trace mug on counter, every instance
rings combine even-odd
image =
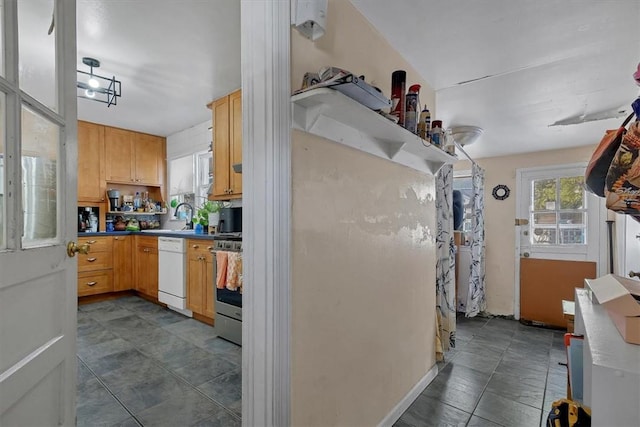
[[[106,231],[109,232],[113,232],[114,230],[114,225],[112,220],[107,220],[106,223]]]

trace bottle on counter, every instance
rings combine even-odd
[[[431,135],[431,143],[436,146],[440,148],[442,148],[443,131],[442,130],[442,121],[440,120],[434,120],[432,124]]]
[[[392,104],[390,113],[398,118],[398,123],[400,126],[404,126],[405,120],[405,93],[406,75],[406,71],[402,70],[397,70],[392,73],[392,81],[391,98]]]
[[[133,200],[133,206],[134,210],[136,210],[142,206],[142,200],[139,192],[136,192],[135,196]]]
[[[405,128],[411,132],[417,135],[418,114],[420,102],[419,101],[419,93],[421,86],[417,84],[413,84],[415,85],[410,86],[408,93],[406,95],[405,124]]]
[[[423,110],[422,110],[418,124],[418,135],[424,140],[429,140],[430,130],[430,112],[427,108],[426,103]]]

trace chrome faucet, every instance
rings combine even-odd
[[[178,204],[175,209],[174,216],[176,216],[177,218],[178,211],[180,207],[185,206],[189,208],[189,218],[186,224],[186,228],[189,229],[193,229],[193,218],[194,210],[192,206],[188,203],[184,202],[179,204]]]

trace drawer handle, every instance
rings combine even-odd
[[[88,258],[87,261],[89,262],[93,262],[97,260],[97,258],[93,257],[92,258]]]
[[[119,240],[121,239],[117,236],[113,238],[115,239],[113,240]]]
[[[207,249],[208,250],[210,251],[214,248],[212,246],[208,246]]]
[[[93,281],[85,283],[89,286],[93,286],[97,284],[97,282],[96,281]]]
[[[193,249],[198,249],[199,247],[200,246],[195,244],[193,245],[192,246]]]
[[[92,244],[96,243],[96,240],[91,240],[86,243],[91,244]]]

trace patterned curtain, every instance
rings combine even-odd
[[[486,309],[485,282],[485,244],[484,221],[484,170],[479,166],[473,163],[472,172],[473,195],[472,200],[473,211],[472,222],[471,255],[471,269],[469,283],[469,291],[466,308],[466,317],[473,317]]]
[[[440,170],[436,179],[436,210],[437,220],[436,255],[437,259],[436,266],[436,308],[437,320],[436,355],[438,360],[443,360],[445,352],[455,345],[456,318],[455,299],[455,249],[453,231],[453,165],[444,165]]]

